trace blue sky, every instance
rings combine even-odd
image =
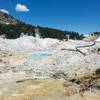
[[[27,23],[29,23],[33,25],[39,25],[43,26],[56,28],[64,30],[71,30],[85,34],[95,31],[100,31],[100,0],[0,0],[0,9],[4,9],[8,11],[9,13],[10,14],[19,19],[26,22]],[[20,4],[20,6],[25,6],[27,11],[17,11],[15,8],[17,4]]]

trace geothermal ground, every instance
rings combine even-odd
[[[92,42],[87,42],[80,40],[76,40],[60,41],[60,40],[45,38],[47,39],[42,39],[29,36],[24,36],[22,37],[14,40],[4,39],[0,38],[0,100],[100,100],[100,42],[96,41]]]

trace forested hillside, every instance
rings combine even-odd
[[[7,38],[11,39],[15,39],[19,37],[20,37],[21,33],[27,34],[28,35],[35,36],[35,28],[39,28],[38,29],[40,33],[40,36],[43,38],[54,38],[62,40],[65,39],[67,40],[68,38],[73,39],[82,39],[83,37],[84,36],[78,33],[79,32],[69,31],[65,31],[58,29],[51,28],[39,26],[35,26],[33,25],[27,24],[19,20],[8,14],[1,12],[0,13],[0,35],[3,35]]]

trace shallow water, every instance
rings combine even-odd
[[[29,56],[35,58],[39,58],[49,56],[51,54],[49,50],[40,50],[36,51],[28,51],[20,52],[20,54],[22,54],[26,56]]]
[[[32,57],[36,57],[34,58],[47,56],[51,53],[48,51],[33,51],[35,52],[30,52],[26,54]]]

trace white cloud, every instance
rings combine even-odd
[[[0,11],[8,14],[10,13],[5,9],[0,9]]]
[[[15,8],[16,11],[19,12],[28,12],[29,10],[26,5],[18,4],[17,4]]]

